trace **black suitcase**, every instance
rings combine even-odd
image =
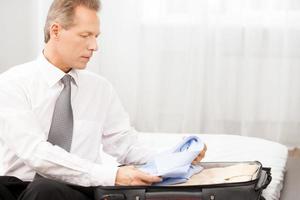
[[[236,164],[245,163],[254,164],[258,166],[258,170],[256,178],[250,181],[242,182],[228,183],[204,185],[175,186],[100,186],[95,191],[95,200],[265,200],[262,196],[262,192],[268,185],[271,181],[271,168],[263,168],[261,163],[257,161],[252,161],[250,162],[202,162],[200,165],[206,169],[214,167],[224,167]]]

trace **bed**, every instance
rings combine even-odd
[[[264,190],[263,196],[268,200],[279,200],[283,185],[285,170],[288,154],[288,149],[284,145],[266,140],[257,138],[233,135],[199,134],[197,135],[203,140],[204,140],[208,147],[205,159],[203,161],[209,162],[210,161],[250,161],[257,160],[261,162],[263,166],[272,168],[272,181],[266,190]],[[140,139],[145,141],[152,147],[162,149],[169,147],[177,143],[182,137],[186,136],[185,134],[159,133],[140,133]],[[103,158],[104,162],[115,162],[115,160],[106,154],[103,154]]]

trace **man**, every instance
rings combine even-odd
[[[145,163],[154,155],[153,151],[146,149],[142,143],[137,141],[137,134],[130,126],[129,119],[110,83],[100,76],[84,70],[94,51],[98,49],[96,40],[100,33],[99,28],[99,19],[97,15],[100,5],[99,0],[54,0],[49,11],[45,27],[45,45],[43,53],[36,60],[12,68],[0,76],[0,140],[5,152],[3,157],[4,177],[7,183],[0,186],[0,191],[7,189],[10,193],[3,198],[12,198],[24,200],[45,200],[49,199],[62,200],[85,200],[93,198],[93,187],[101,185],[150,185],[156,182],[160,182],[161,178],[144,173],[129,165]],[[121,167],[113,166],[102,163],[99,153],[101,144],[106,152],[116,157],[120,163],[128,165]],[[193,161],[198,163],[204,156],[205,150]]]

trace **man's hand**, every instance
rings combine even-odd
[[[200,162],[205,156],[206,150],[207,152],[207,148],[206,144],[204,144],[204,148],[203,149],[199,154],[192,162],[192,164],[196,164]]]
[[[118,169],[116,177],[115,185],[127,185],[125,186],[134,185],[151,185],[152,183],[161,182],[162,180],[161,178],[157,176],[153,176],[139,170],[132,166],[123,166]]]

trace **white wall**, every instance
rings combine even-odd
[[[33,0],[19,1],[21,0],[11,0],[7,1],[0,1],[0,25],[1,29],[0,38],[0,72],[2,72],[14,65],[23,63],[31,60],[35,58],[38,52],[37,50],[38,40],[38,33],[36,28],[37,26],[38,15],[37,2]]]

